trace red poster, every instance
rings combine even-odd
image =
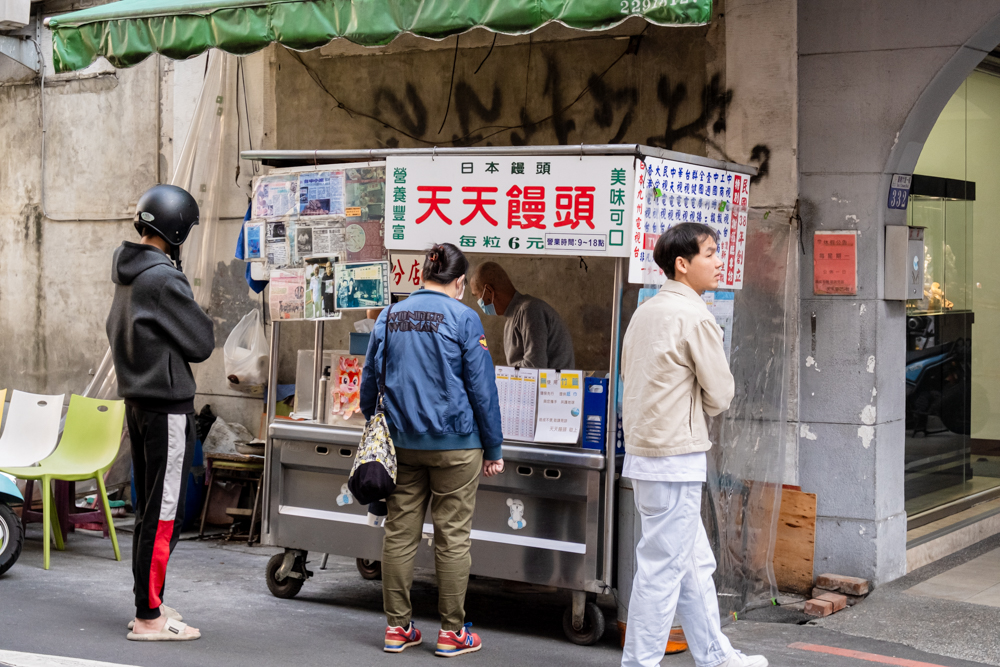
[[[857,237],[855,231],[838,231],[834,232],[816,232],[814,236],[814,295],[857,295],[857,262],[856,243]]]

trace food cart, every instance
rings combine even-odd
[[[241,156],[275,167],[268,178],[270,196],[277,192],[277,210],[266,200],[253,215],[290,222],[299,212],[344,209],[347,222],[379,224],[386,253],[422,252],[433,242],[451,242],[471,253],[614,258],[610,323],[610,347],[605,368],[583,369],[600,381],[603,414],[584,414],[561,444],[509,438],[505,417],[504,473],[480,481],[472,532],[472,575],[565,589],[572,594],[562,622],[568,639],[580,644],[596,643],[604,631],[604,616],[593,600],[597,593],[610,593],[614,583],[616,475],[620,467],[618,384],[624,289],[627,281],[652,288],[665,280],[650,256],[657,236],[676,222],[700,221],[718,230],[725,269],[724,290],[741,288],[750,176],[755,168],[638,145],[583,145],[577,146],[288,151],[247,151]],[[276,305],[273,294],[268,386],[277,387],[280,359],[291,351],[281,344],[286,327],[314,326],[309,379],[295,390],[311,403],[305,420],[276,419],[275,391],[268,391],[262,530],[262,544],[285,548],[268,563],[267,584],[276,597],[293,597],[311,574],[306,567],[307,552],[353,556],[366,579],[379,577],[383,530],[345,490],[364,424],[360,415],[330,420],[322,412],[327,402],[320,392],[327,365],[324,355],[324,318],[302,319],[296,306]],[[338,169],[345,164],[354,169],[382,169],[384,174],[384,202],[369,201],[367,214],[322,188],[296,194],[291,175]],[[433,550],[425,539],[418,552],[417,566],[433,568]],[[429,517],[424,526],[425,538],[434,533]],[[257,247],[258,256],[267,256],[267,247]],[[310,243],[323,234],[313,230]],[[270,235],[263,227],[257,239]]]

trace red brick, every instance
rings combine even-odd
[[[850,595],[861,596],[867,595],[869,591],[869,581],[860,578],[831,574],[822,574],[817,577],[815,583],[816,587],[841,593]]]
[[[810,599],[805,604],[804,612],[808,615],[812,616],[821,617],[830,616],[833,612],[833,604],[829,601],[817,599]]]
[[[833,612],[835,613],[843,609],[847,606],[847,600],[846,596],[837,593],[828,592],[815,597],[816,599],[830,602],[833,606]]]
[[[864,596],[845,595],[848,608],[864,600]],[[819,598],[826,593],[835,593],[837,592],[814,587],[811,594],[812,598]]]

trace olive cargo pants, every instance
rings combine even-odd
[[[483,454],[481,449],[430,451],[397,448],[397,487],[387,500],[388,514],[386,519],[382,561],[383,596],[388,625],[406,627],[411,620],[412,608],[410,599],[415,557],[421,538],[428,504],[430,505],[434,529],[435,562],[439,595],[439,612],[442,622],[442,629],[457,632],[463,628],[465,614],[464,605],[471,563],[471,528]]]

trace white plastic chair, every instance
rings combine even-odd
[[[11,396],[3,431],[0,435],[0,467],[22,467],[31,466],[47,457],[55,450],[58,440],[64,399],[64,395],[38,395],[14,390]]]

